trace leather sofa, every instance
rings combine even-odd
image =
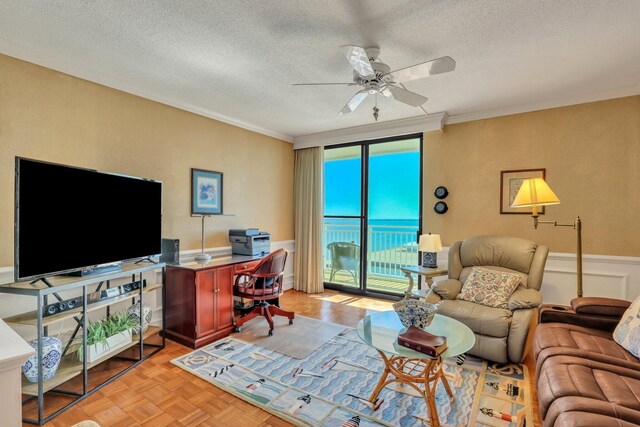
[[[536,379],[539,404],[544,427],[576,426],[640,426],[640,361],[613,340],[612,334],[624,312],[629,306],[630,302],[615,299],[590,297],[573,299],[570,306],[542,306],[539,313],[539,322],[533,339],[533,351],[536,363]]]
[[[535,310],[542,302],[540,291],[548,251],[547,247],[525,239],[510,237],[476,236],[456,242],[450,247],[448,257],[448,279],[434,283],[426,296],[426,302],[438,305],[438,313],[456,319],[467,325],[475,333],[476,341],[473,347],[468,353],[489,360],[500,363],[521,363],[525,355],[525,345]],[[496,308],[456,299],[462,288],[463,284],[474,266],[503,271],[517,273],[523,277],[508,302],[508,308]]]

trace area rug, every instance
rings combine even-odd
[[[385,388],[379,396],[379,407],[370,404],[367,399],[375,388],[383,368],[380,356],[374,349],[361,342],[354,329],[346,328],[340,334],[301,360],[231,337],[222,340],[172,360],[175,365],[246,401],[296,425],[302,426],[327,427],[420,426],[425,424],[427,410],[424,400],[397,388]],[[446,360],[444,366],[454,393],[453,402],[447,395],[441,383],[437,386],[436,401],[441,424],[452,426],[513,426],[532,425],[531,403],[526,366],[493,364],[469,356],[462,366],[457,365],[455,359]]]
[[[304,359],[319,348],[344,330],[345,326],[296,315],[293,324],[289,325],[289,320],[281,315],[273,318],[275,326],[273,337],[268,335],[269,326],[265,318],[261,317],[253,319],[244,325],[241,332],[233,335],[233,338],[271,350],[276,351],[296,359]]]

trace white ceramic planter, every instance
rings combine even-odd
[[[106,354],[115,352],[119,349],[124,347],[132,342],[132,335],[130,330],[116,334],[117,335],[107,338],[107,345],[100,343],[88,346],[87,357],[87,362],[91,363],[102,357]]]

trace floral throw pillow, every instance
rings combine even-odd
[[[522,279],[522,275],[518,274],[479,267],[473,267],[462,288],[456,299],[463,300],[491,307],[500,308],[508,308],[508,300]]]
[[[638,297],[624,313],[613,334],[613,338],[617,343],[636,357],[640,358],[640,318],[638,317],[640,314],[640,297]]]

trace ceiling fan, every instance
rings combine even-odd
[[[348,61],[354,69],[352,82],[346,83],[310,83],[294,84],[294,86],[310,86],[333,85],[359,86],[363,88],[353,96],[342,109],[339,114],[343,115],[355,111],[358,107],[369,95],[380,94],[414,107],[421,107],[426,102],[428,98],[408,90],[404,87],[403,83],[454,70],[456,63],[451,57],[447,56],[393,71],[389,66],[377,59],[381,50],[377,47],[364,48],[357,46],[343,46],[342,48]],[[377,122],[379,110],[376,105],[373,110],[374,117]]]

